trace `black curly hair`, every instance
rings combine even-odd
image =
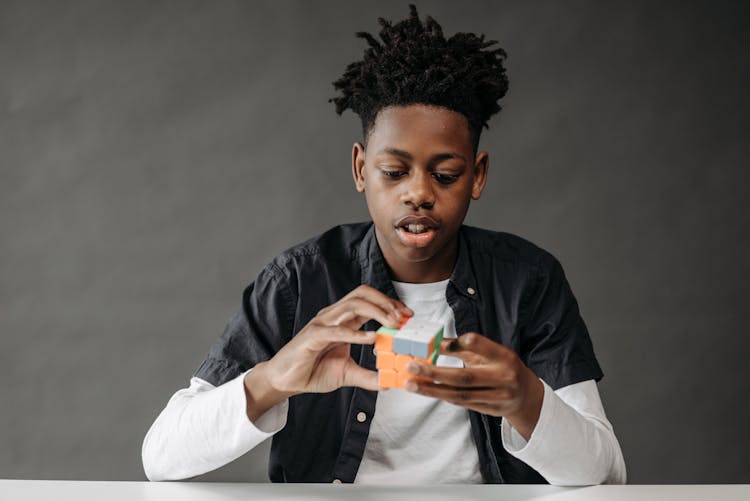
[[[415,5],[410,4],[410,17],[395,24],[381,18],[377,19],[382,28],[380,32],[381,43],[369,33],[357,31],[356,36],[365,39],[369,45],[362,60],[350,63],[341,78],[332,83],[343,94],[328,100],[336,105],[336,113],[341,115],[348,107],[361,118],[365,144],[380,109],[393,105],[424,104],[443,107],[463,114],[467,119],[476,155],[482,127],[489,128],[487,120],[501,109],[497,101],[505,95],[508,89],[508,81],[503,63],[507,55],[502,48],[483,50],[498,42],[484,40],[484,35],[459,32],[446,40],[439,24],[428,15],[424,23],[420,20]]]

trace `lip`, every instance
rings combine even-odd
[[[409,215],[404,217],[403,217],[396,222],[395,227],[398,228],[411,224],[421,224],[431,229],[436,229],[440,226],[436,221],[428,216],[421,216]]]
[[[435,220],[427,216],[419,216],[409,215],[398,220],[395,227],[395,231],[401,243],[408,247],[421,248],[429,246],[435,239],[437,235],[437,229],[439,225]],[[407,232],[403,227],[410,224],[420,224],[429,228],[425,232],[417,234]]]

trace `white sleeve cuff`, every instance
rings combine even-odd
[[[206,420],[205,424],[211,423],[213,429],[206,431],[211,443],[222,448],[234,459],[238,457],[283,428],[286,423],[288,400],[283,401],[270,409],[253,422],[247,416],[244,382],[246,372],[223,384],[208,391],[199,393],[193,402],[194,406],[201,399],[200,408]]]
[[[549,427],[549,422],[554,415],[555,398],[554,391],[541,379],[544,387],[543,400],[539,418],[528,443],[511,424],[508,420],[503,417],[501,425],[501,435],[503,446],[506,450],[521,460],[538,454],[538,444],[545,441],[545,430]]]
[[[272,407],[254,421],[247,420],[254,432],[265,435],[264,439],[269,437],[281,430],[286,426],[289,400],[285,399]],[[244,378],[248,371],[230,382],[230,384],[237,384],[240,388],[232,393],[236,398],[235,405],[241,406],[241,411],[235,414],[246,417],[246,398],[244,384]]]

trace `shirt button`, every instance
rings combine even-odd
[[[340,484],[343,482],[339,479],[335,479],[331,482],[334,484]]]
[[[476,292],[474,288],[470,287],[467,288],[467,293],[470,295],[474,295]]]
[[[367,416],[365,412],[359,412],[356,416],[356,420],[361,423],[365,422],[367,418]]]

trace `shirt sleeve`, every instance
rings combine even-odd
[[[523,305],[524,317],[521,333],[520,357],[529,368],[555,390],[572,384],[591,379],[598,381],[602,378],[603,374],[594,353],[593,346],[586,326],[580,314],[577,301],[573,294],[560,263],[554,256],[544,251],[537,264],[534,285],[530,287]]]
[[[270,409],[253,422],[247,417],[244,379],[246,372],[233,379],[217,387],[197,377],[191,378],[189,387],[177,391],[170,399],[145,436],[142,448],[142,458],[145,474],[149,480],[175,480],[188,478],[214,470],[238,458],[286,426],[288,399]]]
[[[605,414],[595,381],[588,380],[553,391],[544,380],[544,396],[539,420],[528,442],[518,433],[506,419],[502,418],[501,433],[503,445],[507,451],[539,472],[550,484],[563,486],[578,485],[589,485],[605,483],[622,484],[626,483],[626,468],[619,443]]]

